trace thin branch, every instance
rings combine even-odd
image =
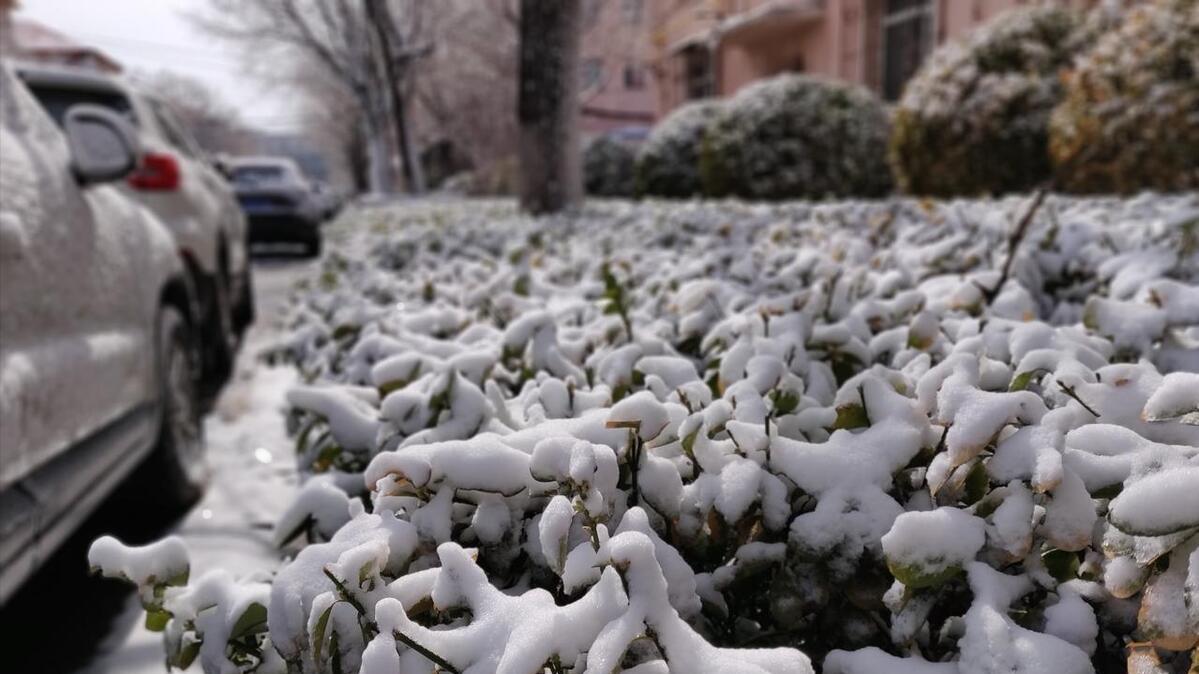
[[[419,653],[428,660],[434,663],[442,669],[453,674],[461,674],[459,670],[446,660],[427,648],[421,645],[411,638],[398,631],[393,631],[394,637],[399,641]]]
[[[1059,387],[1065,394],[1073,399],[1085,408],[1090,413],[1098,419],[1101,415],[1097,412],[1081,399],[1074,388],[1060,381],[1057,382]]]
[[[1001,271],[1001,275],[993,288],[984,291],[985,303],[990,304],[998,296],[1009,277],[1012,266],[1019,248],[1037,211],[1044,202],[1050,187],[1046,185],[1037,189],[1022,217],[1008,239],[1008,246],[1006,258]]]

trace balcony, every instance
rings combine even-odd
[[[743,0],[728,4],[741,7],[742,11],[731,14],[717,24],[715,30],[722,40],[734,41],[738,42],[755,39],[764,35],[783,30],[789,30],[808,25],[823,19],[826,12],[826,0]]]

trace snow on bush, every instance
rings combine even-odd
[[[1059,72],[1069,67],[1078,50],[1089,45],[1074,37],[1081,21],[1071,10],[1049,6],[1039,6],[1012,10],[993,19],[961,41],[950,42],[936,50],[907,85],[895,111],[890,148],[891,163],[900,188],[907,193],[934,195],[998,194],[1028,189],[1051,177],[1048,143],[1049,116],[1063,96]]]
[[[166,550],[158,563],[104,541],[92,564],[138,583],[176,664],[198,657],[207,672],[793,673],[806,671],[937,674],[996,672],[1186,671],[1199,630],[1198,428],[1194,372],[1199,371],[1199,200],[1192,196],[1048,200],[1034,218],[1002,284],[1008,238],[1026,200],[753,205],[605,202],[567,220],[520,217],[506,203],[412,204],[357,213],[294,306],[290,334],[269,356],[294,362],[308,381],[289,396],[300,466],[312,477],[278,527],[277,541],[308,541],[267,585],[214,574],[184,586],[160,582],[180,570],[178,551]]]
[[[1050,127],[1050,149],[1058,165],[1059,185],[1075,192],[1132,192],[1143,189],[1172,190],[1199,190],[1199,5],[1193,0],[1157,0],[1131,9],[1118,29],[1102,35],[1093,48],[1083,53],[1067,80],[1064,99],[1052,115]]]
[[[882,102],[864,88],[802,75],[783,75],[747,86],[728,102],[708,131],[702,154],[701,173],[707,195],[717,196],[734,195],[749,199],[822,198],[832,196],[881,196],[892,188],[886,160],[888,121]]]
[[[701,195],[703,190],[700,173],[700,157],[707,129],[724,105],[720,101],[704,100],[686,104],[677,108],[655,126],[638,152],[636,160],[636,187],[638,194],[663,197],[684,198]]]
[[[587,194],[595,196],[610,197],[628,197],[634,195],[634,174],[635,152],[624,144],[609,138],[601,136],[591,141],[584,149],[582,157],[585,188]]]

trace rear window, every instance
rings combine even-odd
[[[126,96],[117,92],[68,88],[49,85],[30,84],[30,90],[58,125],[62,126],[67,112],[72,106],[85,103],[102,106],[125,116],[133,123],[137,121],[130,102]]]
[[[286,176],[284,169],[280,166],[266,165],[248,165],[234,168],[232,175],[234,183],[247,186],[268,183],[276,183],[284,181]]]

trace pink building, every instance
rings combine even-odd
[[[586,138],[626,129],[633,133],[651,125],[656,117],[657,93],[651,65],[654,53],[650,38],[650,6],[654,0],[583,0],[584,28],[580,58],[580,116],[582,135]]]
[[[652,40],[655,50],[654,64],[659,94],[658,115],[663,115],[684,102],[708,96],[728,96],[752,81],[787,72],[803,72],[863,84],[888,100],[897,99],[906,81],[935,46],[964,35],[1000,12],[1019,6],[1035,4],[1035,0],[655,0],[652,4]],[[1057,0],[1058,4],[1078,6],[1094,5],[1097,0]]]

